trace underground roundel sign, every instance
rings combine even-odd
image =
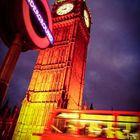
[[[29,37],[33,43],[36,47],[37,48],[41,49],[45,49],[47,47],[51,44],[52,45],[54,41],[52,33],[52,22],[51,13],[48,5],[47,0],[22,0],[22,9],[23,19],[25,26],[27,32]]]

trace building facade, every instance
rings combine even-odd
[[[13,137],[14,140],[19,140],[31,139],[33,133],[42,133],[45,131],[49,117],[53,109],[59,108],[76,109],[81,109],[82,102],[82,98],[84,83],[85,68],[86,64],[87,49],[90,36],[90,26],[91,20],[89,11],[84,0],[56,0],[52,8],[53,24],[53,33],[55,41],[53,45],[44,50],[40,51],[36,64],[34,68],[32,76],[26,96],[22,102],[22,106],[18,120]]]
[[[11,109],[10,108],[10,104],[9,106],[8,101],[6,101],[6,102],[0,109],[0,139],[3,140],[11,140],[13,135],[16,124],[18,117],[19,113],[19,109],[16,105],[13,110]]]

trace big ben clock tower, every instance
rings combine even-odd
[[[49,116],[53,109],[58,108],[77,109],[81,109],[84,80],[87,51],[87,48],[90,36],[90,29],[91,19],[85,0],[56,0],[52,8],[53,25],[54,43],[51,47],[41,51],[40,52],[36,63],[25,99],[23,101],[22,106],[16,127],[13,138],[14,140],[18,139],[22,140],[29,139],[32,135],[32,133],[41,133],[45,130],[46,126]]]

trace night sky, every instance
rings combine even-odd
[[[140,0],[87,0],[88,7],[90,8],[92,19],[91,35],[90,42],[88,48],[88,53],[85,85],[84,94],[84,100],[87,100],[87,104],[93,103],[94,109],[120,110],[140,111]],[[24,97],[28,87],[31,77],[32,71],[36,61],[38,53],[37,51],[27,51],[29,52],[22,53],[19,60],[10,85],[7,98],[8,98],[11,106],[18,104],[20,105]],[[7,51],[7,50],[2,41],[0,39],[0,66]],[[53,0],[49,0],[50,5]]]

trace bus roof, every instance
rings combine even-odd
[[[61,112],[70,113],[78,113],[82,114],[80,113],[94,114],[105,114],[120,115],[133,115],[140,116],[140,112],[128,111],[122,111],[108,110],[81,110],[67,109],[57,109],[53,111],[53,113],[57,113],[56,114]]]

